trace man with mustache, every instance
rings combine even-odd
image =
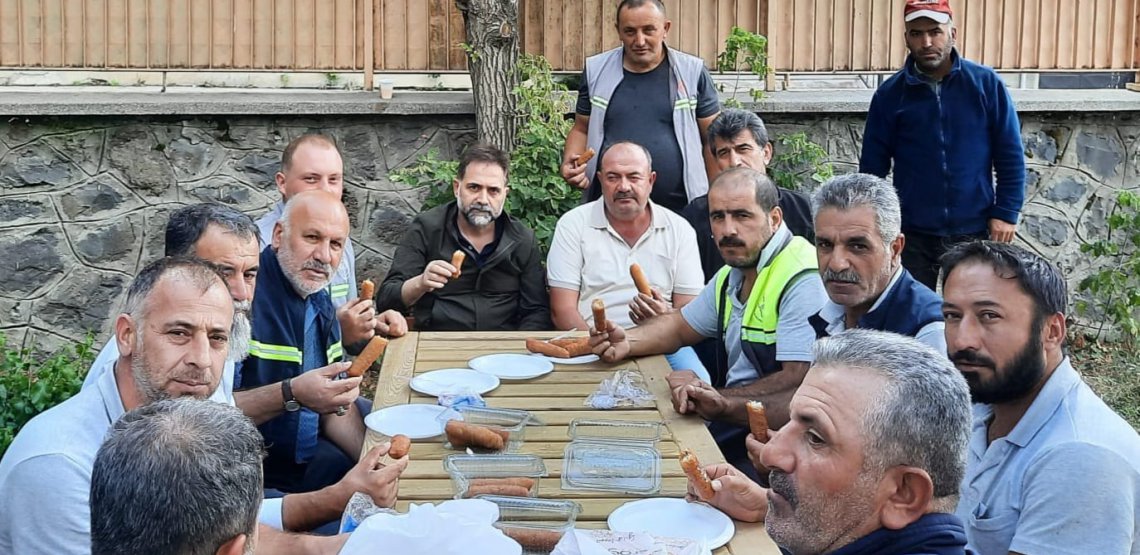
[[[602,198],[571,210],[559,219],[548,258],[547,267],[554,324],[557,329],[590,330],[591,304],[596,298],[605,302],[607,319],[625,328],[644,325],[659,315],[673,314],[694,299],[705,283],[698,265],[694,231],[683,218],[652,201],[651,194],[656,182],[652,155],[637,143],[617,142],[601,154],[599,175],[602,183]],[[690,346],[679,345],[665,352],[672,368],[695,372],[707,380],[708,374]],[[651,284],[651,294],[639,293],[630,274],[630,266],[637,263]]]
[[[112,424],[126,412],[165,398],[187,397],[206,398],[219,386],[229,348],[234,308],[226,283],[215,267],[199,259],[166,257],[146,265],[130,285],[123,312],[114,321],[114,339],[121,357],[106,362],[96,382],[66,401],[38,415],[23,428],[0,462],[0,552],[36,555],[85,554],[91,551],[89,498],[94,459]],[[397,479],[407,459],[376,470],[375,463],[388,449],[384,445],[374,450],[336,487],[264,503],[261,522],[292,530],[305,530],[340,515],[353,491],[366,491],[379,504],[390,506],[395,500]],[[337,550],[345,539],[285,534],[269,526],[261,526],[258,547],[263,553],[328,553]]]
[[[335,194],[318,189],[293,194],[275,225],[271,244],[261,251],[257,283],[258,293],[253,302],[253,330],[250,354],[237,375],[238,405],[258,424],[269,446],[265,467],[265,487],[290,494],[318,490],[339,481],[358,459],[364,439],[363,410],[356,404],[361,378],[339,378],[350,365],[344,359],[339,322],[327,288],[345,252],[350,227],[346,209]],[[297,391],[297,386],[313,387],[313,393]]]
[[[905,37],[909,53],[904,68],[882,84],[873,97],[865,125],[859,172],[885,177],[893,171],[893,183],[899,194],[902,210],[902,229],[907,238],[901,261],[917,280],[934,290],[939,274],[939,257],[951,244],[983,238],[1004,242],[1012,242],[1025,196],[1025,163],[1019,119],[1003,80],[991,69],[960,57],[955,45],[957,33],[948,0],[907,0],[904,5]]]
[[[722,255],[728,265],[683,310],[670,312],[627,332],[618,322],[611,321],[608,329],[591,330],[593,351],[609,362],[629,357],[666,353],[711,337],[724,341],[728,359],[713,371],[712,380],[702,380],[691,372],[674,372],[668,377],[675,409],[682,414],[694,414],[714,422],[710,429],[728,460],[748,472],[751,468],[744,454],[743,440],[747,432],[746,401],[759,400],[765,404],[770,425],[776,430],[788,420],[788,403],[807,370],[811,357],[811,345],[817,338],[807,319],[821,308],[826,295],[818,274],[815,250],[804,238],[793,236],[783,222],[774,184],[763,173],[747,168],[733,168],[716,177],[709,191],[710,222]]]
[[[1009,244],[985,241],[958,245],[943,256],[943,307],[949,356],[965,378],[975,403],[966,472],[956,513],[965,522],[970,547],[980,553],[1063,554],[1092,553],[1140,555],[1140,436],[1086,385],[1072,365],[1065,352],[1067,291],[1064,278],[1052,264],[1026,249]]]
[[[547,330],[551,325],[542,255],[533,231],[503,211],[509,192],[508,180],[509,158],[502,150],[488,144],[475,144],[464,150],[453,185],[454,201],[421,213],[413,221],[394,256],[391,268],[379,290],[377,303],[381,309],[412,310],[416,329],[458,331]],[[463,251],[467,257],[459,268],[451,264],[455,251]]]
[[[942,353],[946,350],[941,308],[942,300],[936,293],[915,280],[899,262],[905,239],[900,230],[900,209],[897,194],[889,182],[876,176],[856,173],[837,176],[825,182],[813,197],[812,208],[815,218],[817,256],[821,276],[829,298],[824,307],[809,319],[819,338],[857,327],[889,331],[913,337]]]
[[[792,555],[960,555],[967,553],[965,529],[953,512],[963,474],[970,427],[970,401],[966,383],[941,352],[937,352],[911,338],[874,330],[854,329],[818,341],[814,346],[814,363],[791,401],[791,421],[762,444],[749,435],[748,450],[769,473],[770,489],[761,488],[727,463],[710,465],[704,469],[713,480],[714,497],[704,500],[737,519],[764,523],[770,537]],[[690,481],[688,497],[696,500],[699,491]]]
[[[715,174],[715,164],[705,143],[709,126],[720,110],[716,87],[702,59],[665,46],[672,22],[666,18],[666,5],[660,0],[622,0],[617,3],[615,25],[621,46],[587,58],[581,78],[574,124],[566,139],[560,172],[564,180],[573,187],[586,190],[584,201],[592,201],[601,197],[600,160],[595,157],[583,164],[577,164],[577,158],[589,149],[601,153],[617,142],[630,141],[645,147],[657,163],[658,181],[652,192],[652,200],[659,206],[678,212],[690,201],[706,193],[709,179]]]

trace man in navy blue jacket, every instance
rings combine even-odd
[[[960,57],[955,48],[956,30],[947,0],[907,0],[904,10],[908,55],[904,68],[885,82],[874,95],[866,122],[859,171],[885,177],[892,169],[902,208],[902,229],[907,238],[902,263],[918,280],[934,290],[940,268],[937,261],[950,245],[979,238],[1005,242],[1013,240],[1024,198],[1025,166],[1019,120],[1006,86],[993,70]]]

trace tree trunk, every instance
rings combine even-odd
[[[514,90],[518,84],[517,66],[519,55],[517,22],[518,18],[518,0],[456,0],[456,4],[464,18],[466,34],[465,49],[472,81],[478,139],[498,147],[509,153],[514,149],[519,120],[516,97]]]

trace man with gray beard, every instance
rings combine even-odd
[[[394,309],[411,313],[417,330],[479,331],[552,329],[541,253],[533,230],[503,212],[508,193],[509,160],[507,154],[492,145],[476,144],[468,148],[460,159],[456,178],[453,183],[454,201],[419,214],[412,223],[395,254],[391,268],[379,290],[377,298],[378,310]],[[458,251],[464,253],[464,260],[457,266],[452,264]]]

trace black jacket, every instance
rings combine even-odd
[[[543,258],[532,230],[503,213],[495,223],[504,228],[497,246],[481,265],[477,266],[475,253],[464,247],[467,257],[461,269],[461,276],[436,291],[427,293],[411,307],[406,307],[400,297],[403,282],[422,273],[429,261],[439,259],[450,261],[454,251],[462,249],[456,219],[458,213],[457,204],[453,201],[422,213],[415,218],[395,254],[391,267],[377,294],[378,310],[394,309],[400,311],[411,309],[417,330],[463,331],[534,330],[552,330],[544,269],[541,264]]]

